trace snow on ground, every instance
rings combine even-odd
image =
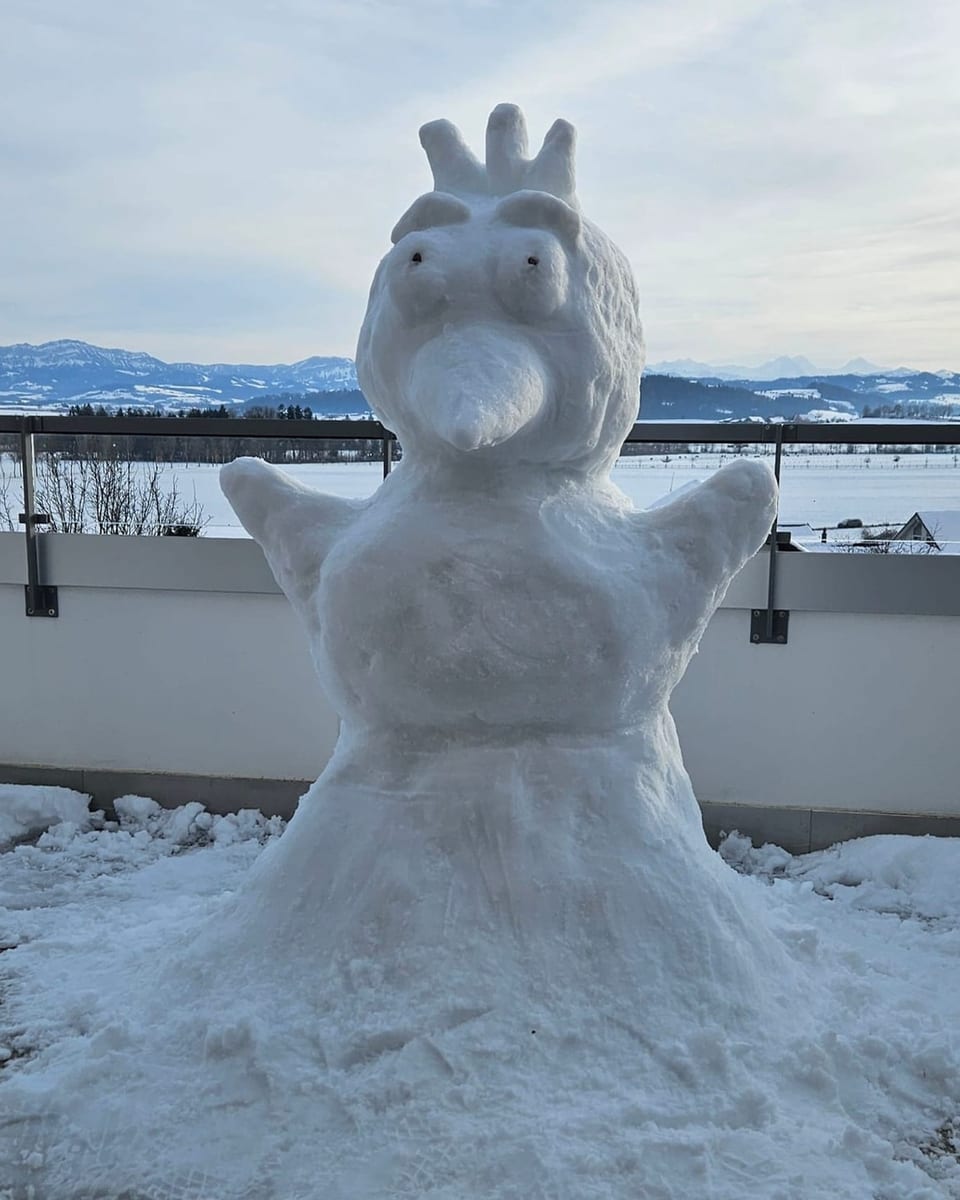
[[[594,1077],[577,1056],[619,1031],[577,1027],[528,1029],[527,1052],[513,1060],[511,1085],[532,1114],[544,1111],[539,1151],[518,1136],[508,1176],[462,1185],[461,1164],[494,1157],[483,1141],[485,1124],[470,1071],[497,1054],[484,1013],[464,1011],[458,1024],[436,1039],[389,1038],[358,1055],[336,1053],[320,1012],[307,1021],[283,990],[232,997],[220,1012],[201,1011],[204,982],[169,993],[158,987],[156,965],[221,915],[265,846],[274,844],[283,826],[252,811],[216,818],[194,803],[168,813],[140,796],[117,801],[118,822],[82,816],[83,796],[58,811],[45,789],[19,788],[21,808],[69,818],[0,855],[0,1193],[4,1200],[380,1200],[390,1198],[552,1200],[939,1200],[960,1196],[960,840],[874,836],[800,858],[731,834],[721,850],[812,987],[805,996],[785,997],[767,1028],[723,1028],[707,1014],[661,1041],[662,1014],[634,1012],[624,996],[625,1051],[648,1064],[625,1092],[622,1078]],[[401,1165],[390,1191],[379,1185],[376,1160],[335,1194],[302,1182],[362,1134],[375,1149],[380,1127],[379,1159]],[[343,978],[344,995],[370,995],[377,985],[368,962],[356,961]],[[175,1120],[199,1087],[209,1117],[197,1125]],[[546,1130],[547,1112],[561,1103],[564,1129]],[[155,1057],[165,1043],[178,1044],[183,1056]],[[560,1175],[548,1171],[550,1157],[566,1165]],[[254,1158],[258,1169],[232,1170]]]
[[[24,787],[0,784],[0,851],[36,833],[42,832],[52,825],[70,821],[79,828],[85,829],[89,820],[89,797],[63,787]]]
[[[896,464],[893,455],[788,453],[784,456],[780,509],[781,524],[835,525],[842,520],[857,516],[868,526],[902,525],[917,509],[950,509],[960,507],[960,462],[953,453],[902,455]],[[705,453],[620,458],[612,473],[613,482],[640,508],[648,507],[693,482],[700,482],[733,457],[729,454]],[[199,500],[208,521],[203,534],[213,537],[246,537],[219,487],[219,466],[208,464],[171,464],[169,476],[185,501]],[[374,463],[288,464],[284,467],[295,479],[336,496],[353,499],[371,496],[382,481],[382,465]],[[9,455],[0,466],[11,476],[16,468]]]
[[[892,455],[788,454],[784,460],[781,490],[780,522],[830,526],[850,517],[859,517],[866,524],[903,524],[918,508],[954,508],[960,505],[960,471],[951,454],[905,455],[894,465]],[[620,458],[613,471],[612,481],[642,509],[694,481],[702,481],[734,456],[706,453]],[[332,464],[288,465],[284,468],[299,481],[345,499],[371,496],[382,480],[382,466],[377,463],[342,463]],[[211,522],[204,531],[207,536],[246,536],[219,489],[217,466],[176,467],[180,494],[191,499],[195,494]]]

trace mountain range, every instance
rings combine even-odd
[[[97,347],[78,340],[59,340],[36,345],[23,343],[0,347],[0,403],[7,409],[27,404],[34,408],[86,403],[109,406],[179,407],[246,403],[264,395],[291,392],[325,392],[354,389],[357,385],[352,359],[314,356],[294,363],[273,365],[168,363],[145,353]]]
[[[716,366],[690,359],[680,359],[648,364],[647,369],[650,373],[696,378],[767,382],[785,378],[844,375],[902,377],[921,373],[911,368],[902,366],[892,369],[883,368],[862,357],[853,358],[840,367],[829,368],[815,365],[805,356],[780,356],[753,367],[730,365]],[[951,375],[950,371],[941,371],[936,374]]]
[[[239,412],[253,404],[277,405],[290,397],[310,405],[315,415],[346,415],[368,410],[359,391],[354,363],[348,358],[314,356],[286,365],[168,363],[144,353],[98,347],[78,340],[59,340],[38,345],[22,344],[0,347],[0,412],[64,411],[74,404],[173,411],[224,405]],[[700,420],[787,419],[833,420],[858,418],[866,409],[877,415],[960,417],[960,372],[929,373],[903,368],[884,370],[862,359],[854,359],[838,372],[820,372],[804,357],[781,357],[755,368],[715,367],[685,359],[649,366],[642,382],[642,419],[696,419]]]

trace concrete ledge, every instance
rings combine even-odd
[[[83,785],[83,769],[21,765],[8,765],[0,764],[0,783],[9,784],[22,784],[36,786],[58,786],[81,792],[88,791]],[[118,791],[117,796],[123,794]]]
[[[280,593],[258,545],[248,538],[179,538],[46,534],[39,538],[43,581],[60,587],[276,595]],[[793,611],[950,616],[960,615],[960,555],[900,555],[785,553],[778,556],[777,607]],[[750,609],[767,605],[768,555],[762,550],[747,564],[733,582],[721,607]],[[0,535],[0,584],[23,585],[27,576],[23,534],[3,531]]]
[[[55,533],[39,537],[42,579],[57,586],[106,589],[234,593],[280,595],[280,591],[258,545],[249,538],[173,538],[146,536],[105,536]],[[24,582],[26,574],[24,539],[19,533],[0,533],[0,583]]]
[[[889,813],[850,813],[826,810],[812,810],[811,815],[811,849],[818,849],[857,837],[871,836],[877,834],[925,834],[944,837],[960,837],[960,816],[931,816]]]
[[[709,843],[716,849],[723,835],[736,830],[750,837],[757,845],[769,842],[781,847],[793,854],[807,853],[811,847],[811,811],[807,809],[763,807],[722,803],[701,802],[704,829]],[[857,837],[857,833],[848,833],[848,838]]]
[[[705,802],[701,804],[705,832],[711,845],[716,848],[723,834],[736,830],[748,836],[758,845],[769,842],[781,846],[794,855],[825,849],[839,842],[873,835],[902,834],[914,836],[960,837],[960,817],[934,814],[911,814],[821,809],[782,808]]]
[[[312,781],[209,776],[44,767],[0,764],[0,783],[65,786],[92,796],[95,807],[111,811],[114,799],[126,794],[146,795],[168,809],[199,800],[211,813],[224,814],[254,807],[266,814],[290,818]],[[722,835],[737,829],[758,844],[770,842],[796,855],[824,849],[838,842],[880,834],[905,834],[915,836],[960,837],[960,816],[843,811],[839,810],[772,807],[703,802],[701,806],[705,833],[710,844],[716,848]]]
[[[960,616],[960,555],[881,555],[857,553],[782,553],[778,555],[776,607],[796,612],[941,616]],[[723,603],[722,608],[766,608],[769,555],[763,550],[750,560],[732,583]]]
[[[64,786],[91,796],[95,807],[110,812],[115,798],[133,793],[151,798],[165,808],[174,808],[197,800],[210,812],[221,815],[255,807],[268,816],[278,815],[288,820],[295,811],[300,798],[313,781],[210,776],[8,765],[0,764],[0,783]]]

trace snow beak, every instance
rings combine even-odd
[[[499,445],[527,426],[543,409],[548,391],[547,370],[535,349],[528,342],[494,328],[480,326],[445,332],[423,345],[412,360],[407,401],[422,428],[429,429],[459,451],[468,452]]]

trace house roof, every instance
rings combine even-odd
[[[960,554],[960,510],[918,510],[897,534],[898,538],[915,519],[919,519],[942,552]]]

